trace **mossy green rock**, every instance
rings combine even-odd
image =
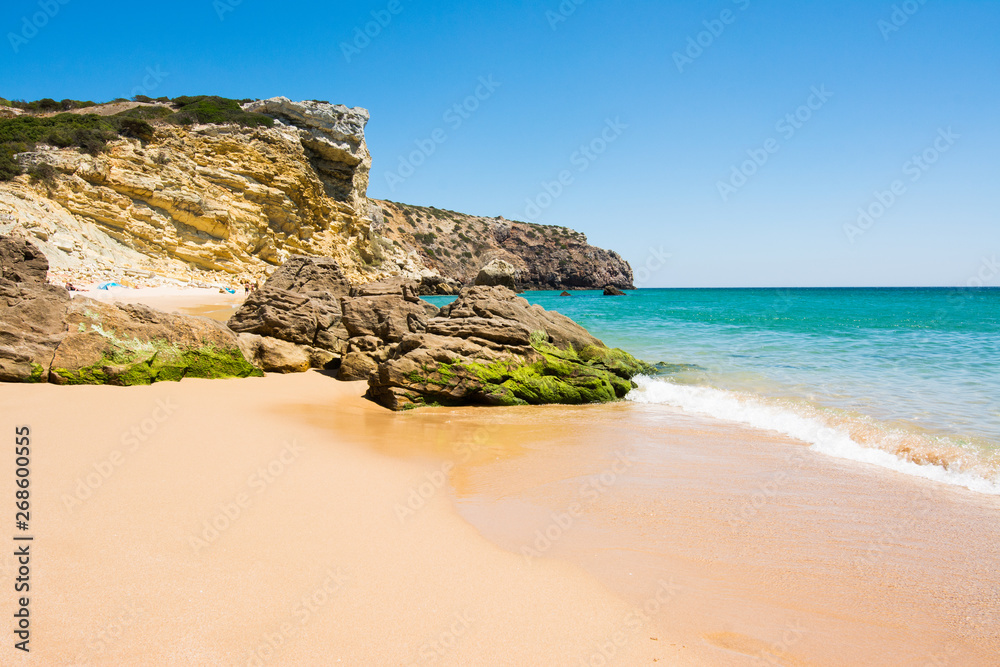
[[[263,375],[261,371],[246,360],[239,348],[234,334],[221,324],[207,319],[164,313],[142,306],[113,306],[86,299],[75,299],[67,312],[68,332],[55,352],[50,375],[51,381],[60,384],[109,384],[123,386],[146,385],[162,381],[178,381],[184,378],[239,378]]]
[[[638,374],[655,373],[655,368],[622,350],[609,348],[566,317],[531,305],[504,287],[464,289],[459,299],[428,324],[429,333],[408,335],[369,380],[369,398],[396,410],[431,405],[518,405],[602,403],[621,399],[635,386],[630,379]]]

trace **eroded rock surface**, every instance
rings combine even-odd
[[[619,349],[610,349],[567,317],[531,304],[503,286],[465,288],[456,301],[427,322],[426,332],[404,336],[369,379],[368,397],[394,410],[437,404],[448,405],[474,404],[505,405],[556,403],[572,404],[609,401],[621,398],[634,387],[631,378],[640,373],[654,372],[653,368]]]

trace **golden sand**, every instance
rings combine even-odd
[[[188,380],[136,388],[0,385],[0,415],[12,449],[15,424],[33,427],[31,658],[14,650],[11,634],[0,648],[0,664],[215,665],[601,665],[757,665],[991,665],[999,655],[1000,525],[997,499],[819,455],[789,439],[638,405],[485,409],[428,409],[395,415],[363,399],[364,383],[340,383],[319,372],[232,381]],[[13,610],[14,563],[0,558],[0,603]],[[0,480],[14,479],[12,455],[0,457]]]

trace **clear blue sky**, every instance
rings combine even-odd
[[[142,86],[151,97],[199,94],[327,100],[370,109],[368,141],[374,158],[369,196],[474,213],[569,226],[586,233],[594,244],[620,251],[649,286],[960,285],[981,272],[986,284],[1000,285],[1000,271],[984,261],[1000,254],[1000,2],[945,0],[807,2],[747,0],[700,2],[567,2],[535,0],[502,3],[440,2],[408,0],[342,3],[235,0],[159,3],[8,0],[0,12],[0,96],[20,99],[129,97]],[[432,135],[443,140],[400,182],[386,176]],[[386,24],[371,38],[344,52],[375,11]],[[859,206],[879,214],[878,191],[896,199],[864,229],[857,225]],[[731,171],[752,156],[764,161],[743,184]],[[562,171],[570,172],[560,195],[549,200],[542,183],[556,181]],[[651,247],[672,254],[668,262],[646,274]],[[26,26],[48,1],[51,7],[36,35]],[[481,96],[462,117],[450,109],[478,91]],[[934,164],[907,163],[925,151]],[[805,122],[777,124],[798,111]],[[501,84],[491,92],[479,83],[481,77]],[[602,154],[577,152],[593,141]]]

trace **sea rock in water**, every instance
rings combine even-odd
[[[566,297],[573,296],[568,291],[564,291],[558,296],[562,297]]]
[[[616,287],[612,286],[605,286],[603,294],[606,296],[626,296],[626,293]]]
[[[369,380],[368,398],[395,410],[434,404],[451,405],[475,404],[508,405],[555,403],[574,404],[618,400],[634,387],[631,377],[654,369],[620,349],[610,349],[566,316],[531,305],[507,288],[482,286],[463,289],[456,301],[427,322],[427,332],[405,335]]]
[[[514,291],[518,291],[517,280],[518,272],[516,267],[508,262],[500,259],[495,259],[481,269],[474,282],[475,286],[504,286]]]

